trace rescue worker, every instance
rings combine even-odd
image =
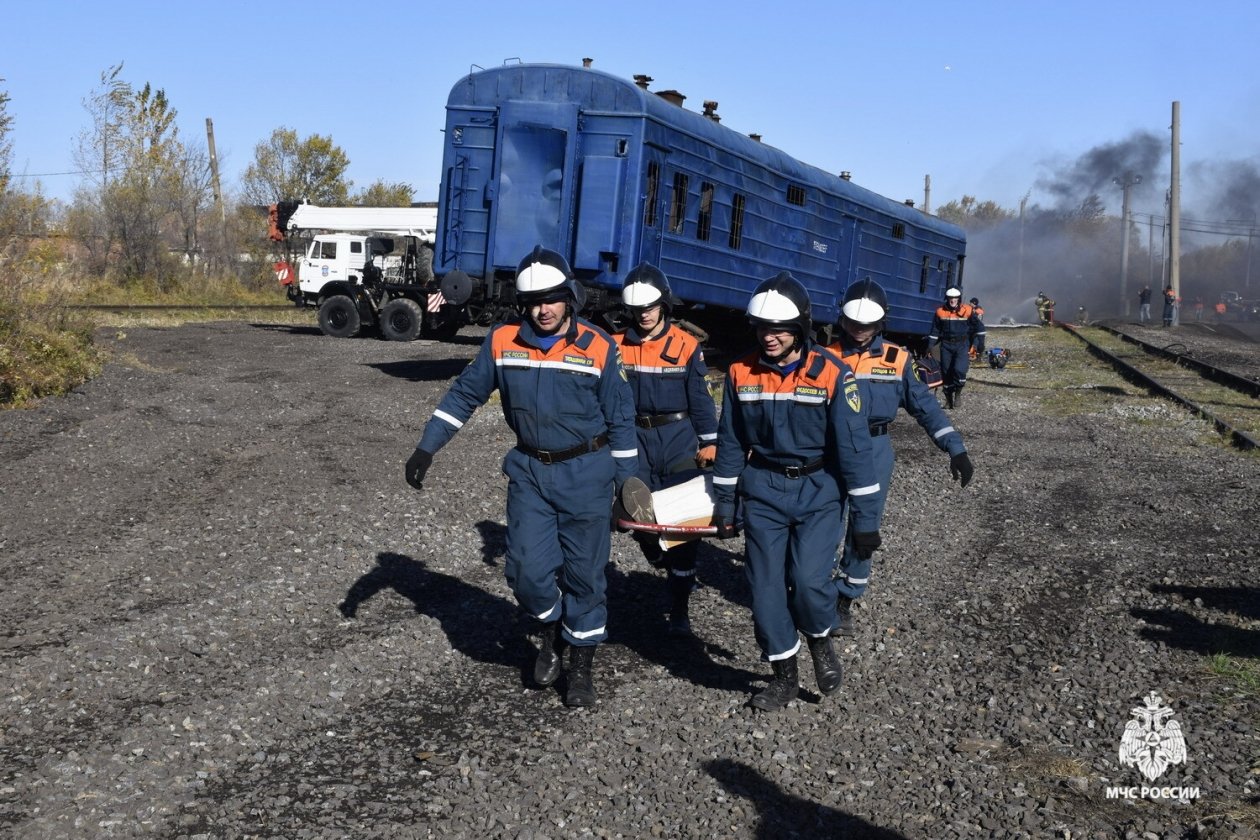
[[[1149,285],[1143,288],[1139,293],[1139,319],[1140,323],[1149,323],[1151,320],[1151,301],[1152,293]]]
[[[881,336],[888,307],[885,291],[879,283],[867,278],[851,285],[843,298],[839,339],[827,348],[853,370],[858,383],[862,409],[871,437],[875,470],[880,490],[874,495],[881,518],[890,487],[894,464],[890,427],[902,407],[919,424],[938,448],[949,455],[950,475],[965,488],[972,478],[973,469],[961,435],[954,427],[929,389],[915,374],[911,352]],[[871,558],[861,556],[853,544],[851,528],[841,544],[836,577],[837,604],[832,636],[851,636],[856,633],[851,604],[863,595],[870,578]]]
[[[610,551],[609,517],[615,489],[637,471],[632,395],[614,340],[602,330],[577,316],[583,295],[562,255],[538,246],[520,262],[516,275],[516,299],[524,316],[493,326],[472,363],[458,376],[431,416],[416,449],[406,464],[406,481],[419,491],[435,454],[498,389],[506,422],[517,437],[516,446],[508,452],[501,467],[508,479],[506,580],[518,602],[533,617],[540,640],[533,676],[539,687],[554,684],[561,672],[560,641],[571,647],[564,703],[574,707],[591,706],[597,701],[591,672],[595,647],[607,638],[606,567]]]
[[[771,663],[773,680],[749,701],[753,707],[768,711],[780,710],[799,695],[799,672],[797,662],[801,632],[806,637],[818,688],[824,696],[834,693],[842,682],[842,670],[829,637],[835,618],[835,588],[830,579],[847,497],[852,509],[854,549],[868,558],[880,545],[878,500],[879,488],[871,456],[872,446],[854,373],[829,352],[813,344],[810,301],[802,284],[784,271],[757,286],[745,310],[757,333],[759,348],[730,364],[725,382],[714,477],[716,536],[724,539],[736,536],[736,495],[741,502],[746,548],[746,572],[752,595],[755,636],[763,658]]]
[[[708,389],[703,351],[697,338],[671,322],[673,299],[668,279],[655,265],[645,262],[632,269],[623,282],[622,303],[632,319],[628,329],[614,334],[633,393],[638,447],[638,476],[652,492],[674,483],[683,474],[711,466],[716,456],[717,423],[716,406]],[[668,634],[684,638],[691,635],[688,606],[694,582],[699,541],[693,539],[664,552],[656,535],[645,534],[637,538],[649,563],[667,571],[670,600]]]
[[[969,354],[969,359],[973,360],[984,357],[986,341],[986,332],[983,325],[984,311],[977,297],[972,297],[969,302],[978,319],[981,321],[981,330],[972,337]]]
[[[940,343],[940,358],[946,407],[952,409],[961,404],[961,390],[965,387],[969,363],[968,350],[976,335],[983,333],[984,326],[970,305],[962,303],[960,290],[952,286],[945,292],[945,304],[936,310],[929,336],[929,348]]]
[[[1171,284],[1164,289],[1163,294],[1164,303],[1162,317],[1163,327],[1171,327],[1174,322],[1176,314],[1176,308],[1180,301]]]

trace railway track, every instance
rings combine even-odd
[[[1178,349],[1179,345],[1156,346],[1112,326],[1096,325],[1085,327],[1059,324],[1084,343],[1092,354],[1111,365],[1126,378],[1182,405],[1209,422],[1234,445],[1242,449],[1260,448],[1260,381],[1200,360]]]
[[[271,310],[294,309],[293,303],[268,305],[262,304],[76,304],[68,305],[67,309],[91,311],[188,311],[211,310]]]

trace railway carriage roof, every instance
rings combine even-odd
[[[931,228],[944,235],[959,239],[965,238],[961,228],[915,209],[796,159],[776,147],[760,142],[700,114],[673,104],[625,79],[594,69],[552,64],[514,64],[470,73],[453,86],[448,101],[448,108],[469,107],[494,107],[506,100],[546,102],[572,101],[584,109],[646,117],[688,132],[770,168],[788,178],[869,207],[912,225]]]

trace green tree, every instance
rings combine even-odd
[[[378,180],[354,196],[352,203],[358,206],[371,207],[410,207],[414,200],[414,188],[410,185],[402,182],[390,184],[382,180]]]
[[[349,165],[349,157],[328,137],[314,134],[300,141],[296,131],[282,127],[275,130],[267,141],[256,145],[254,160],[245,171],[241,182],[245,201],[258,205],[267,205],[287,200],[302,200],[317,204],[342,205],[347,203],[351,181],[345,180],[345,172]]]
[[[91,117],[91,127],[80,135],[76,158],[89,177],[76,193],[75,202],[67,216],[67,225],[83,244],[89,256],[89,268],[98,272],[117,270],[124,278],[153,280],[162,289],[174,284],[181,269],[171,249],[182,245],[188,250],[189,230],[182,224],[188,204],[205,206],[209,190],[204,176],[205,158],[190,151],[178,137],[177,112],[163,91],[147,83],[138,90],[121,77],[121,63],[100,74],[100,86],[83,102]]]
[[[970,230],[980,230],[997,226],[1015,218],[1017,214],[1011,210],[1007,210],[991,200],[980,202],[973,196],[964,195],[962,199],[949,202],[937,209],[936,216]]]

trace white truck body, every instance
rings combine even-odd
[[[281,231],[279,204],[272,207],[270,238],[294,244],[311,237],[297,261],[297,283],[293,285],[288,263],[277,264],[277,275],[288,288],[287,296],[299,306],[318,306],[320,327],[329,336],[348,337],[357,334],[362,326],[377,327],[390,340],[409,341],[422,333],[438,336],[452,337],[461,325],[461,308],[447,305],[432,275],[432,254],[437,222],[436,207],[322,207],[303,203],[293,208]]]

